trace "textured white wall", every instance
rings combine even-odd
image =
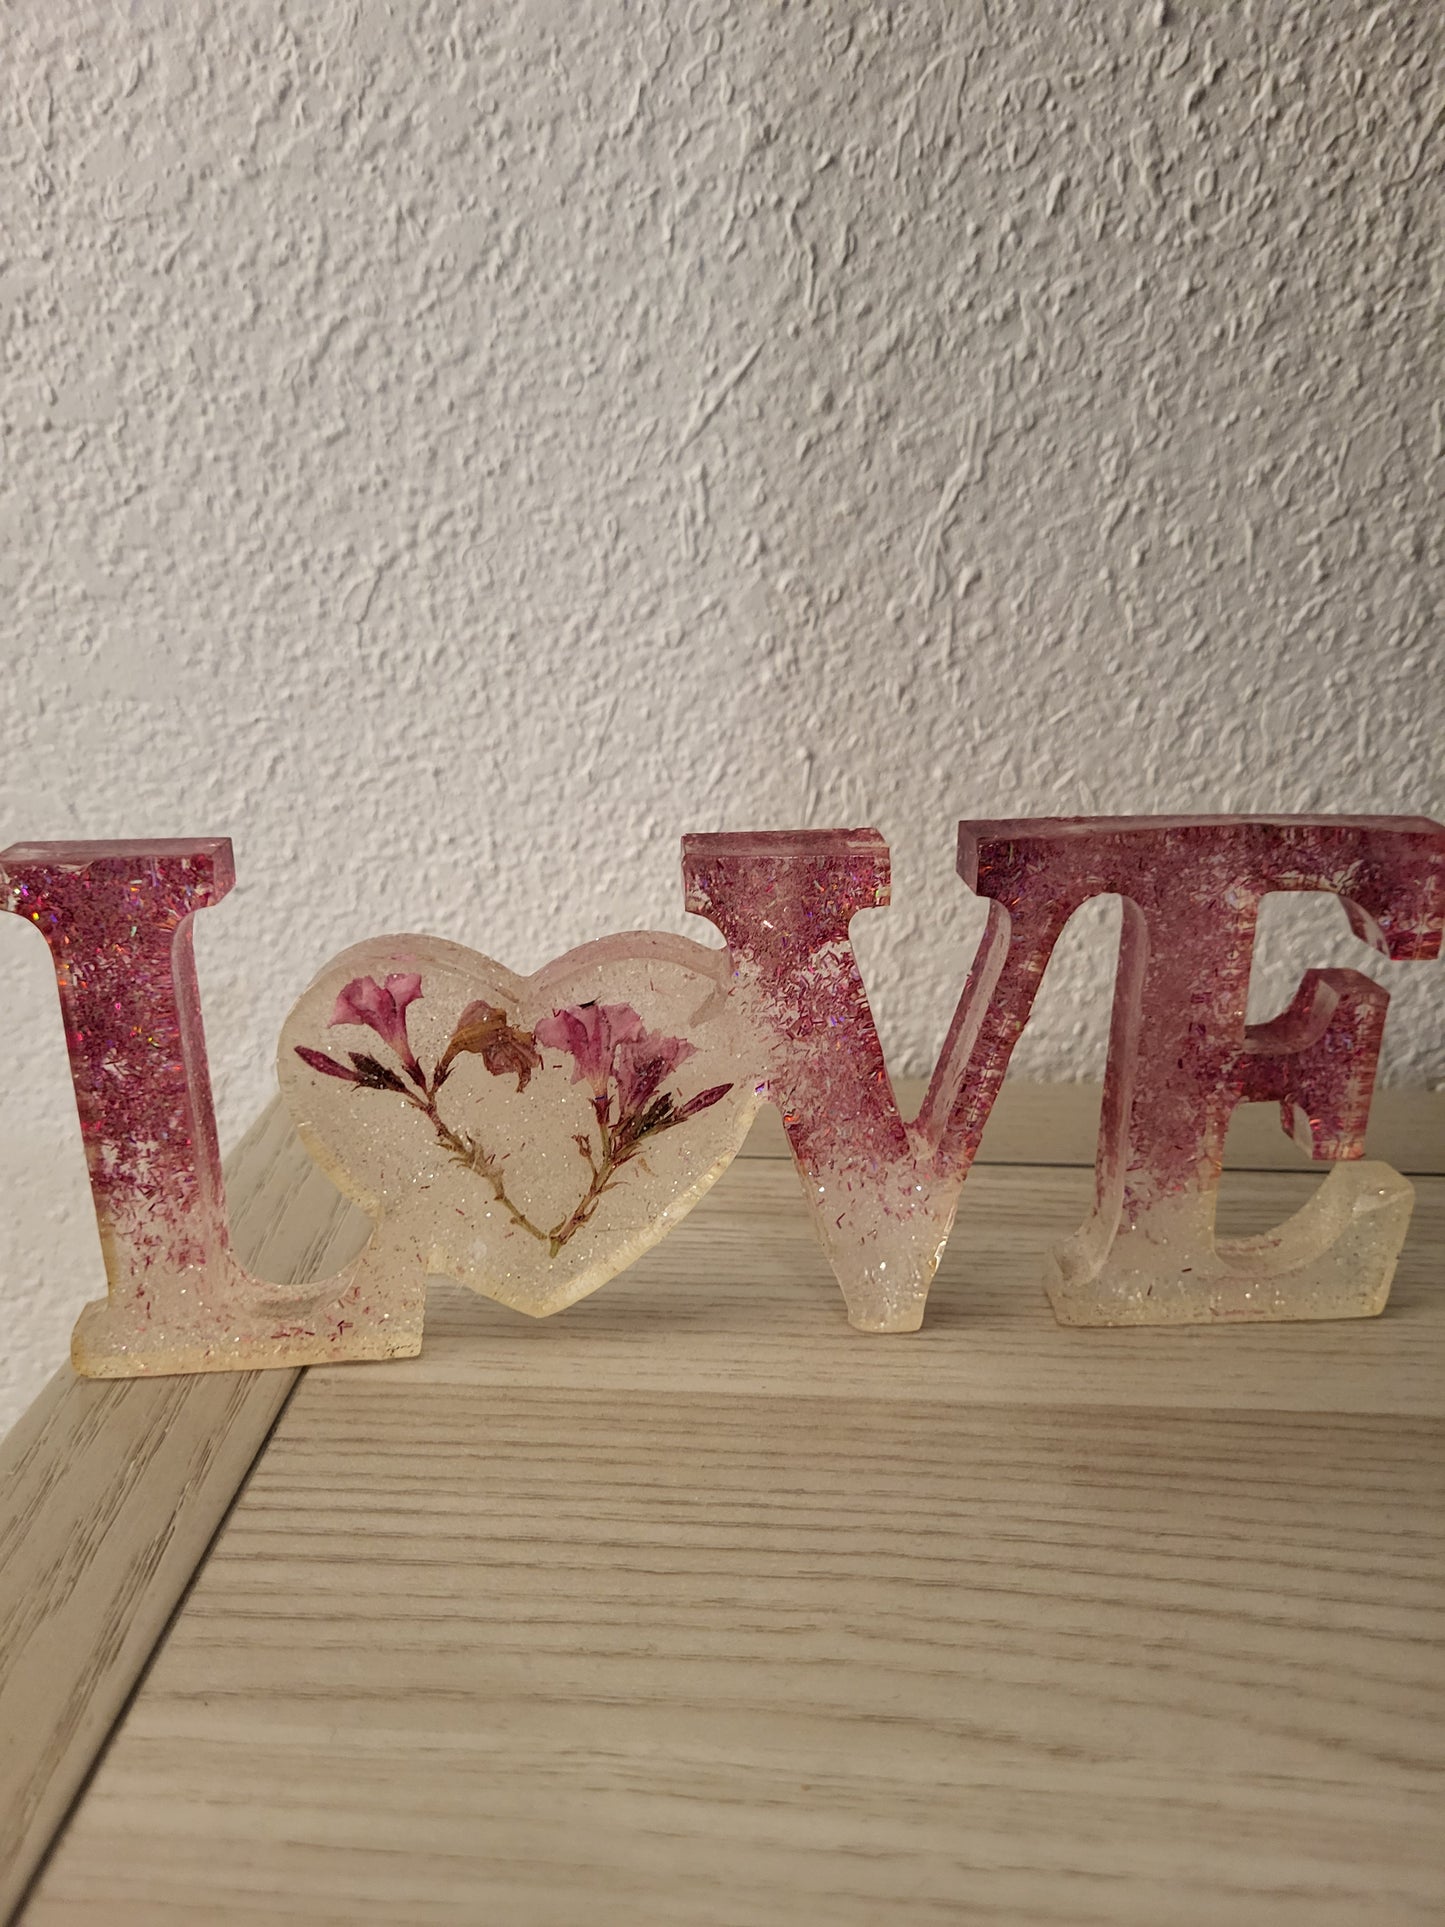
[[[4,17],[0,569],[6,632],[1,838],[230,832],[242,883],[197,929],[219,1103],[228,1139],[266,1098],[284,1010],[330,952],[367,934],[418,926],[473,942],[519,967],[616,927],[690,927],[679,911],[677,837],[686,828],[876,823],[895,847],[895,908],[859,931],[886,1038],[903,1069],[932,1059],[980,923],[950,868],[959,815],[1142,810],[1441,810],[1431,596],[1440,579],[1438,374],[1441,10],[1360,0],[939,0],[922,5],[278,0],[14,0]],[[0,918],[10,1037],[0,1169],[4,1408],[29,1396],[100,1280],[46,955],[32,931]],[[1067,939],[1017,1064],[1059,1078],[1097,1072],[1108,996],[1105,911]],[[1304,900],[1268,924],[1261,1004],[1279,1003],[1302,964],[1362,960],[1336,908]],[[1442,1076],[1437,972],[1366,964],[1395,988],[1387,1069],[1406,1082]]]

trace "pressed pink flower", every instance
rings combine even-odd
[[[630,1005],[588,1003],[555,1011],[536,1025],[534,1035],[537,1043],[569,1053],[574,1059],[573,1083],[588,1083],[598,1099],[606,1095],[613,1069],[616,1047],[644,1035],[641,1017]]]
[[[663,1081],[685,1060],[695,1054],[695,1047],[688,1041],[642,1030],[636,1038],[620,1043],[615,1050],[615,1070],[620,1112],[623,1117],[634,1116],[642,1112]]]
[[[422,979],[419,973],[392,973],[381,986],[370,976],[359,978],[347,984],[338,996],[330,1023],[331,1027],[357,1025],[370,1028],[395,1051],[410,1075],[419,1083],[424,1082],[407,1034],[406,1015],[408,1007],[422,995]]]
[[[505,1010],[476,999],[463,1010],[437,1069],[435,1083],[438,1087],[448,1073],[455,1058],[464,1053],[480,1054],[487,1070],[495,1076],[516,1075],[518,1092],[524,1090],[534,1070],[540,1067],[542,1061],[531,1033],[510,1025]]]

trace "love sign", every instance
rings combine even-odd
[[[1286,1011],[1260,1026],[1245,1021],[1255,922],[1264,895],[1285,889],[1333,892],[1358,936],[1391,958],[1437,957],[1445,918],[1445,827],[1418,817],[1161,818],[972,821],[959,826],[959,874],[989,905],[989,921],[918,1118],[899,1116],[848,929],[855,912],[888,902],[888,848],[874,830],[691,836],[683,839],[686,904],[721,931],[723,950],[652,932],[604,938],[525,978],[450,942],[412,935],[370,940],[335,959],[300,998],[279,1040],[280,1090],[307,1150],[374,1222],[365,1250],[337,1276],[284,1289],[248,1275],[231,1251],[191,942],[191,918],[232,887],[227,840],[20,844],[0,854],[0,903],[35,923],[52,949],[109,1287],[80,1317],[72,1355],[83,1374],[107,1377],[400,1357],[420,1350],[426,1275],[439,1272],[523,1312],[546,1317],[594,1290],[666,1234],[728,1166],[762,1101],[780,1109],[812,1219],[857,1328],[916,1330],[966,1177],[1054,946],[1072,913],[1093,895],[1119,894],[1125,906],[1092,1214],[1050,1258],[1045,1288],[1063,1324],[1120,1325],[1368,1316],[1383,1309],[1413,1198],[1403,1177],[1361,1156],[1388,993],[1354,970],[1310,970]],[[1285,1129],[1332,1171],[1307,1206],[1266,1236],[1222,1242],[1212,1229],[1225,1134],[1236,1104],[1278,1101]]]

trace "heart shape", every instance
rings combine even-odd
[[[760,1100],[745,1028],[731,997],[729,955],[676,936],[636,933],[602,939],[555,959],[532,977],[520,977],[475,952],[441,939],[406,935],[368,940],[334,958],[301,997],[282,1029],[277,1062],[282,1094],[306,1149],[338,1186],[425,1267],[533,1316],[548,1316],[590,1293],[663,1237],[722,1174],[746,1135]]]

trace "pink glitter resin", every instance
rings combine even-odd
[[[860,1328],[915,1329],[983,1129],[1059,933],[1089,896],[1120,893],[1125,910],[1093,1214],[1053,1259],[1048,1289],[1061,1322],[1110,1324],[1368,1315],[1383,1307],[1413,1196],[1398,1174],[1360,1157],[1387,995],[1355,971],[1309,971],[1289,1008],[1268,1024],[1246,1026],[1245,1008],[1257,906],[1270,890],[1335,892],[1358,935],[1392,958],[1435,957],[1445,916],[1445,829],[1421,818],[1080,818],[962,824],[959,872],[990,904],[988,925],[918,1119],[900,1118],[847,930],[855,912],[887,903],[888,851],[875,830],[686,837],[687,904],[723,930],[729,957],[650,935],[605,939],[524,980],[434,939],[386,938],[334,962],[300,1002],[282,1041],[283,1078],[308,1144],[377,1220],[365,1251],[333,1279],[284,1288],[251,1278],[231,1255],[191,945],[190,917],[232,887],[226,840],[18,845],[0,855],[0,904],[36,924],[52,950],[108,1276],[109,1297],[81,1315],[72,1356],[88,1376],[120,1376],[404,1356],[420,1348],[426,1272],[438,1268],[538,1316],[574,1301],[650,1245],[726,1167],[763,1092],[780,1107],[818,1231]],[[1224,1136],[1234,1105],[1277,1100],[1289,1131],[1319,1159],[1341,1161],[1304,1210],[1265,1237],[1216,1244],[1212,1223]],[[605,1017],[613,1028],[605,1087],[595,1058]],[[367,1029],[397,1056],[382,1063]],[[409,1015],[427,1051],[415,1060]]]
[[[919,1328],[929,1287],[952,1224],[961,1188],[1031,1003],[1043,963],[1015,968],[1006,985],[999,980],[1011,958],[1001,918],[991,923],[964,992],[919,1119],[905,1123],[899,1113],[847,929],[856,912],[888,903],[888,849],[875,829],[688,836],[683,842],[687,908],[713,921],[727,941],[734,968],[735,995],[752,1018],[767,1094],[782,1116],[818,1233],[844,1294],[851,1322],[863,1330],[906,1331]]]
[[[713,920],[728,942],[738,994],[756,1029],[767,1094],[780,1109],[815,1221],[855,1325],[872,1330],[915,1330],[981,1134],[1056,941],[1072,913],[1090,896],[1116,891],[1127,899],[1094,1218],[1057,1258],[1049,1289],[1059,1318],[1073,1323],[1172,1322],[1220,1317],[1344,1316],[1380,1309],[1409,1213],[1410,1188],[1386,1167],[1371,1164],[1333,1175],[1316,1202],[1274,1237],[1214,1249],[1213,1209],[1227,1120],[1238,1101],[1273,1097],[1317,1158],[1359,1158],[1387,994],[1353,971],[1310,972],[1290,1009],[1268,1024],[1246,1028],[1244,1014],[1257,904],[1272,889],[1330,890],[1342,896],[1355,931],[1394,957],[1431,957],[1439,947],[1445,831],[1421,819],[1142,818],[979,822],[960,826],[959,873],[991,902],[988,925],[917,1121],[900,1118],[847,930],[855,912],[888,902],[888,850],[875,830],[696,836],[683,839],[688,908]],[[1140,1233],[1128,1258],[1117,1248]]]
[[[1081,1324],[1177,1323],[1373,1315],[1383,1308],[1412,1205],[1412,1188],[1385,1164],[1360,1161],[1388,993],[1352,970],[1310,971],[1287,1011],[1264,1025],[1246,1025],[1246,1006],[1258,905],[1270,892],[1304,890],[1337,894],[1356,935],[1392,959],[1427,959],[1438,955],[1445,912],[1445,828],[1422,818],[1304,816],[1258,819],[1192,817],[994,822],[960,826],[960,871],[1009,918],[1012,944],[1044,961],[1068,915],[1090,896],[1117,892],[1125,904],[1097,1168],[1095,1209],[1079,1233],[1053,1255],[1048,1291],[1060,1321]],[[1263,1237],[1215,1242],[1214,1217],[1226,1130],[1238,1102],[1278,1100],[1285,1130],[1317,1160],[1342,1161],[1302,1211]]]
[[[344,1273],[317,1284],[285,1289],[250,1278],[231,1253],[191,940],[191,915],[225,896],[234,880],[230,843],[216,839],[16,845],[0,854],[0,904],[34,923],[51,947],[107,1274],[108,1298],[85,1308],[71,1350],[77,1368],[90,1376],[110,1377],[398,1356],[419,1350],[424,1272],[414,1254],[373,1243]]]

